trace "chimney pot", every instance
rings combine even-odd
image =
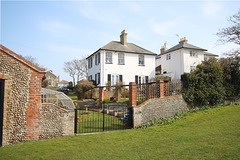
[[[128,44],[127,43],[127,34],[125,29],[121,32],[120,39],[120,43],[124,45]]]

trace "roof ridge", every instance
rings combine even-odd
[[[148,50],[137,45],[133,43],[128,43],[131,44],[132,44],[142,49],[151,53],[155,54],[155,53]]]
[[[23,57],[14,52],[1,44],[0,45],[0,49],[4,52],[16,59],[28,66],[33,69],[39,72],[45,72],[45,69],[40,67],[39,67],[33,63],[29,61]]]

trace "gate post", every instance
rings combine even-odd
[[[99,101],[104,101],[104,97],[105,99],[104,94],[104,87],[100,87],[99,90]]]
[[[74,109],[75,113],[74,124],[74,133],[77,133],[77,108]]]
[[[134,82],[130,82],[129,85],[129,106],[134,107],[135,107],[137,103],[136,104],[137,100],[137,92],[136,83]]]
[[[160,89],[160,98],[163,98],[164,96],[164,81],[162,80],[161,80],[156,83],[159,83]]]

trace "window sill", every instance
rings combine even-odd
[[[114,64],[112,63],[107,63],[107,62],[104,64]]]
[[[145,67],[145,65],[139,65],[137,66],[141,66]]]
[[[126,65],[124,64],[117,64],[120,65]]]

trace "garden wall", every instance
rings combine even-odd
[[[176,113],[185,111],[184,112],[188,111],[187,103],[186,103],[181,95],[177,96],[172,96],[161,98],[151,99],[147,101],[142,104],[135,107],[133,107],[133,121],[134,127],[139,126],[150,121],[151,120],[155,118],[159,119],[162,118],[170,118],[174,116],[175,116]]]
[[[74,110],[68,110],[64,108],[62,108],[56,105],[49,103],[43,103],[41,108],[40,109],[40,116],[41,114],[40,123],[40,127],[41,133],[40,138],[44,138],[43,139],[61,136],[68,135],[73,135],[74,133]]]

